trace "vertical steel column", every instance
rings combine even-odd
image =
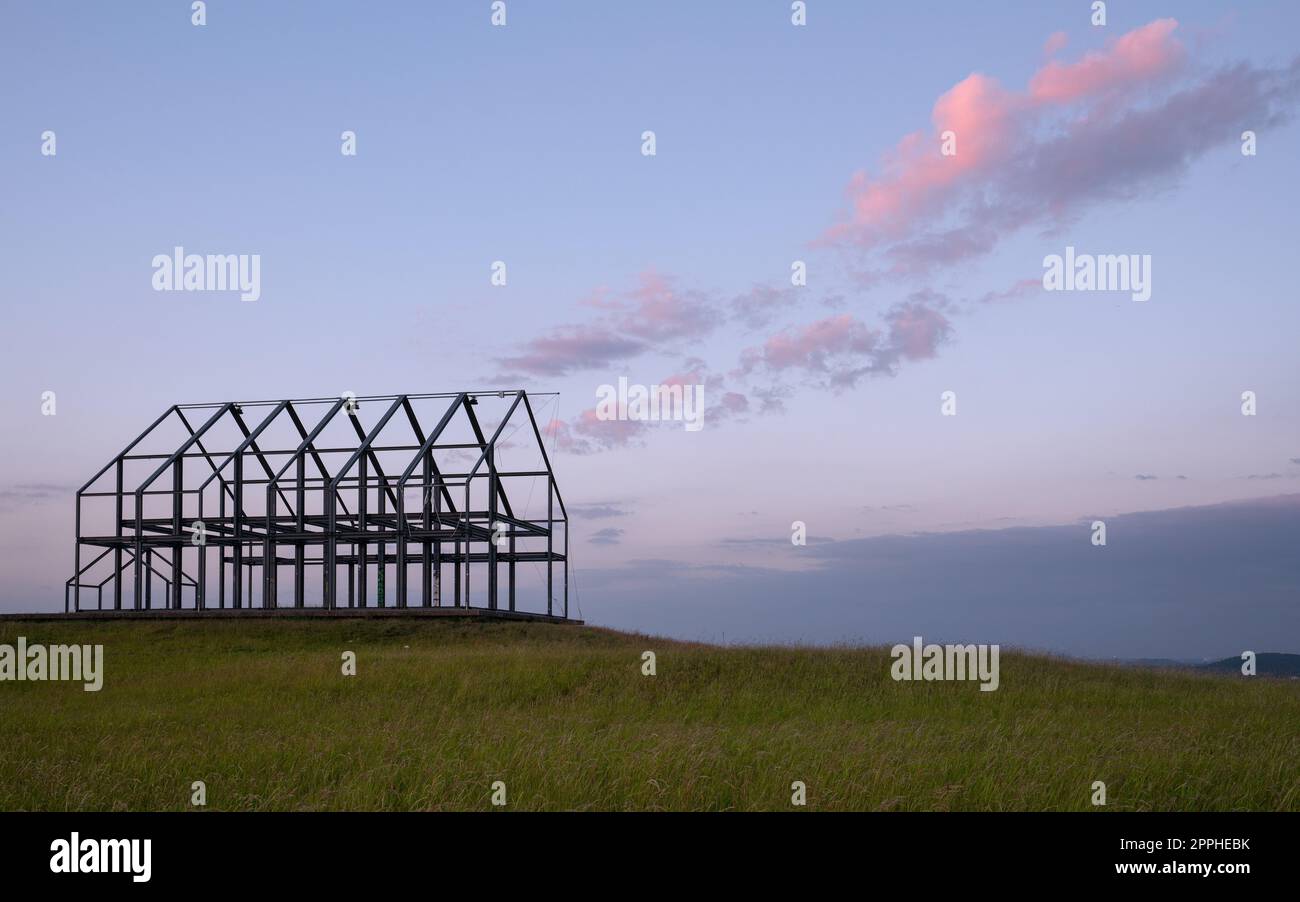
[[[321,503],[325,508],[325,546],[321,548],[321,608],[327,611],[333,611],[338,605],[338,497],[326,482],[325,488],[326,494]],[[352,564],[347,564],[347,606],[352,608]],[[308,606],[304,599],[303,607]]]
[[[435,606],[441,607],[441,584],[442,560],[441,541],[435,541],[433,545],[434,551],[434,568],[433,572],[434,586],[434,602]],[[433,497],[436,527],[439,534],[441,530],[441,492],[435,490]]]
[[[487,448],[488,480],[488,515],[489,537],[487,554],[488,566],[488,607],[492,610],[498,609],[498,594],[497,513],[497,477],[494,462],[493,447]]]
[[[472,478],[466,478],[466,485],[464,515],[465,550],[464,557],[464,593],[465,607],[471,607],[472,544],[471,540],[470,501],[471,492],[470,485]]]
[[[461,525],[458,519],[455,529],[455,536],[453,562],[454,580],[454,607],[462,607],[462,596],[461,551],[462,545],[460,535]]]
[[[139,611],[142,607],[142,603],[144,571],[143,531],[142,518],[143,496],[142,491],[137,489],[135,496],[134,529],[134,559],[133,564],[135,581],[134,582],[134,609]]]
[[[295,582],[294,599],[294,607],[302,609],[305,605],[305,541],[301,538],[306,532],[305,515],[306,492],[305,487],[305,455],[300,455],[297,460],[296,475],[296,495],[295,499],[296,515],[295,530],[299,536],[295,546],[294,578]],[[335,532],[330,526],[330,536]],[[323,559],[322,564],[324,569],[325,563]],[[322,558],[329,556],[323,554]]]
[[[234,461],[234,480],[235,490],[232,515],[232,535],[233,539],[232,556],[232,605],[236,610],[243,607],[243,576],[242,567],[243,563],[242,520],[243,470],[243,454],[238,454]],[[251,606],[251,586],[249,592],[249,602]]]
[[[206,606],[206,578],[208,551],[205,522],[203,518],[204,514],[204,507],[203,490],[199,489],[197,503],[197,521],[200,531],[198,544],[197,583],[195,591],[195,610],[204,610]],[[221,490],[222,484],[218,480],[218,489]]]
[[[275,569],[274,521],[276,512],[275,493],[275,488],[273,484],[268,483],[267,490],[265,526],[266,533],[263,544],[263,600],[262,605],[263,609],[275,607],[274,573]]]
[[[516,608],[516,540],[514,524],[511,524],[511,534],[509,540],[508,554],[510,558],[508,562],[508,608],[512,613]]]
[[[182,578],[181,553],[184,546],[182,527],[183,507],[183,467],[184,455],[177,457],[173,467],[172,512],[173,553],[171,570],[172,574],[171,583],[172,589],[166,606],[175,610],[180,610],[182,606]]]
[[[432,590],[431,555],[432,545],[426,533],[432,528],[431,508],[433,488],[431,482],[431,473],[432,457],[431,451],[425,453],[422,465],[423,502],[422,509],[422,527],[426,532],[421,548],[421,607],[430,607]]]
[[[327,494],[323,501],[326,521],[325,525],[326,541],[321,553],[322,563],[322,608],[328,610],[336,609],[337,603],[337,495],[327,482],[325,489]],[[351,564],[349,570],[349,608],[352,604]]]
[[[82,544],[81,539],[81,490],[77,490],[75,502],[75,519],[74,574],[72,580],[72,606],[79,612],[79,594],[81,569],[80,565]],[[68,588],[65,584],[65,613],[69,613],[69,593]]]
[[[385,607],[387,602],[386,569],[386,553],[387,547],[384,523],[383,519],[387,513],[386,490],[385,482],[383,476],[376,476],[377,483],[379,535],[380,539],[377,550],[377,588],[376,603],[378,607]]]
[[[551,616],[553,612],[553,531],[554,526],[553,515],[553,478],[548,474],[547,535],[547,615]]]
[[[358,597],[358,605],[362,608],[367,607],[367,584],[368,566],[367,562],[368,544],[365,540],[367,528],[368,488],[368,477],[367,458],[363,455],[359,461],[358,504],[358,528],[362,538],[359,544]]]
[[[226,494],[223,490],[219,495],[219,518],[222,524],[223,536],[218,541],[217,549],[218,569],[218,591],[219,609],[225,609],[226,591],[225,587],[226,567],[224,537]]]
[[[404,609],[407,605],[407,563],[406,546],[407,542],[404,491],[396,496],[396,518],[397,530],[396,553],[396,607]]]
[[[115,514],[115,536],[119,541],[114,550],[114,577],[113,604],[114,610],[120,610],[122,602],[122,548],[120,541],[123,535],[123,520],[124,512],[123,483],[124,475],[122,458],[120,455],[116,463]]]

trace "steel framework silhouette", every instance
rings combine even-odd
[[[368,608],[460,609],[566,620],[569,615],[568,518],[528,393],[520,390],[173,405],[77,491],[75,568],[65,587],[65,612],[211,611],[250,612],[283,608],[329,610]],[[517,569],[529,563],[544,588],[545,605],[517,605]],[[501,454],[532,443],[540,454],[539,469],[502,469]],[[488,437],[475,410],[491,404],[506,409]],[[105,520],[104,506],[111,506],[111,526],[87,532],[95,508]],[[140,450],[165,431],[176,434],[160,453]],[[526,511],[541,483],[545,493],[544,514]],[[427,432],[416,409],[442,413]],[[530,482],[525,510],[515,507],[525,482]],[[505,604],[499,599],[500,569],[505,568]],[[478,604],[470,592],[484,578]],[[450,599],[442,584],[451,575]],[[390,595],[385,575],[395,576]],[[389,438],[399,426],[405,438]],[[93,591],[93,607],[82,599]],[[558,588],[555,564],[562,564]]]

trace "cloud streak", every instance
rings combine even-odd
[[[699,292],[682,290],[670,279],[652,270],[639,274],[635,287],[619,295],[600,290],[583,305],[603,311],[595,322],[561,326],[548,334],[524,343],[516,353],[498,358],[497,364],[511,374],[499,377],[505,382],[517,376],[549,378],[606,367],[633,359],[668,341],[676,345],[706,337],[726,318],[710,298]]]
[[[835,315],[801,326],[789,327],[773,335],[761,346],[748,348],[742,353],[738,374],[747,376],[759,371],[774,374],[790,371],[801,372],[816,385],[837,390],[852,388],[863,378],[881,375],[895,375],[902,360],[922,360],[934,357],[952,332],[951,325],[946,316],[933,307],[918,301],[909,301],[895,306],[886,314],[882,328],[874,329],[850,314]]]
[[[932,130],[910,133],[883,158],[875,178],[859,171],[848,184],[849,211],[821,235],[820,244],[852,250],[873,261],[864,278],[927,273],[990,253],[1005,235],[1028,226],[1051,230],[1070,223],[1099,202],[1131,199],[1160,190],[1181,175],[1192,161],[1214,148],[1234,146],[1242,129],[1276,122],[1289,115],[1300,85],[1300,67],[1258,68],[1245,63],[1212,72],[1193,71],[1173,19],[1160,19],[1136,29],[1071,63],[1050,60],[1034,73],[1024,91],[1010,90],[985,74],[974,72],[939,98],[932,109]],[[956,155],[941,154],[941,136],[950,131],[956,135]],[[1059,38],[1048,49],[1060,50]]]

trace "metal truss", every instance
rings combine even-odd
[[[519,564],[531,564],[548,618],[569,619],[568,518],[528,393],[520,391],[304,399],[172,406],[77,491],[75,569],[65,586],[65,611],[227,610],[451,607],[542,614],[542,604],[516,606]],[[501,469],[502,453],[535,444],[541,468],[521,470]],[[487,436],[475,409],[489,403],[508,408]],[[180,438],[156,454],[141,450],[162,433],[164,424]],[[111,527],[87,532],[93,509],[102,513],[111,505]],[[431,431],[425,431],[416,409],[442,411]],[[545,491],[544,515],[526,511],[541,483]],[[515,507],[525,483],[529,495],[524,510]],[[446,573],[452,577],[450,600],[442,587]],[[556,591],[555,563],[562,564],[560,592]],[[505,568],[505,603],[500,598],[501,569]],[[380,414],[369,426],[364,419],[374,407]],[[477,605],[470,593],[484,579]],[[83,595],[92,591],[94,604],[83,606]],[[404,436],[394,444],[390,435],[400,427]]]

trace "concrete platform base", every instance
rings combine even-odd
[[[168,610],[164,609],[140,610],[101,610],[73,612],[0,614],[0,621],[56,621],[79,620],[121,621],[144,620],[283,619],[434,619],[441,618],[535,622],[582,625],[585,621],[543,614],[472,608],[443,607],[431,608],[346,608],[329,610],[316,608]]]

